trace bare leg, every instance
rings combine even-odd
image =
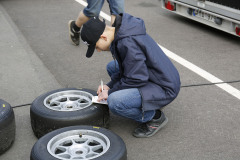
[[[113,24],[116,18],[116,16],[115,15],[111,15],[111,26]]]
[[[79,28],[90,19],[90,18],[84,15],[83,11],[82,10],[79,14],[79,15],[75,23]]]

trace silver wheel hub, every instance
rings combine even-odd
[[[48,108],[52,110],[63,111],[73,111],[80,110],[89,106],[92,104],[92,99],[93,95],[89,93],[84,91],[73,90],[69,90],[67,91],[62,91],[55,93],[52,94],[48,96],[44,99],[44,105]]]
[[[50,154],[55,157],[62,160],[87,160],[94,159],[102,155],[109,149],[110,145],[110,141],[106,136],[101,133],[95,131],[89,130],[74,130],[70,131],[64,132],[58,135],[57,135],[50,140],[47,145],[47,149]]]

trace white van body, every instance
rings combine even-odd
[[[210,26],[226,32],[240,37],[240,1],[238,0],[163,0],[161,1],[162,5],[162,8],[172,12],[191,19]]]

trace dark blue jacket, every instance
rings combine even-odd
[[[131,88],[138,88],[142,97],[142,107],[143,111],[160,109],[168,104],[174,100],[177,96],[179,92],[180,88],[180,79],[179,74],[177,70],[169,59],[164,53],[158,45],[146,32],[144,22],[142,19],[134,17],[128,14],[124,13],[122,16],[121,24],[115,34],[114,40],[111,44],[110,49],[113,55],[116,59],[118,61],[120,72],[119,74],[112,75],[111,80],[107,85],[111,88],[108,93],[109,95],[113,92],[119,90]]]

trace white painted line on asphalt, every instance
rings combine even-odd
[[[165,48],[160,45],[159,46],[164,52],[167,56],[185,67],[202,77],[212,83],[216,83],[223,82],[222,80],[218,78],[204,70],[190,62],[179,56]],[[222,83],[224,84],[214,84],[217,86],[230,94],[235,97],[239,99],[240,99],[240,91],[237,89],[226,83]]]
[[[167,56],[185,67],[202,77],[212,83],[216,83],[223,82],[222,80],[218,78],[204,70],[190,62],[172,52],[162,46],[158,44],[160,48],[164,51]],[[235,97],[239,99],[240,99],[240,91],[237,89],[226,83],[222,83],[224,84],[214,84],[217,86],[230,94]],[[111,17],[103,12],[101,10],[100,15],[100,16],[109,21],[111,21]],[[81,0],[74,0],[77,2],[86,7],[87,5],[87,3],[85,1]]]
[[[82,0],[74,0],[79,3],[85,7],[86,7],[88,3]]]

